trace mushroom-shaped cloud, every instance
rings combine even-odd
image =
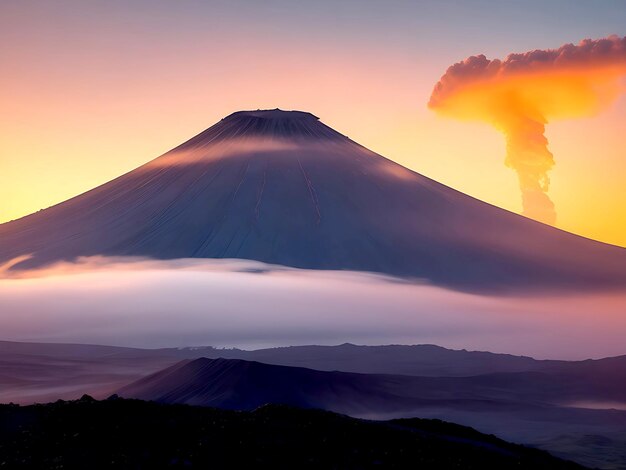
[[[544,134],[546,123],[552,120],[595,115],[607,107],[625,90],[619,79],[626,74],[626,37],[611,36],[600,40],[585,39],[577,45],[567,44],[557,49],[510,54],[505,60],[489,60],[484,55],[472,56],[449,67],[434,88],[428,106],[441,114],[459,119],[478,120],[490,123],[505,134],[507,147],[506,165],[517,171],[521,190],[524,214],[546,223],[554,224],[556,217],[554,205],[548,196],[549,182],[548,172],[554,165],[553,155],[548,149],[548,142]]]

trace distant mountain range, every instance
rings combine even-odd
[[[36,394],[39,383],[43,392],[50,388],[62,398],[72,398],[77,393],[88,393],[98,396],[98,388],[89,388],[90,384],[112,384],[111,373],[121,386],[187,359],[207,358],[212,359],[237,359],[275,365],[330,371],[427,377],[471,377],[483,375],[537,373],[576,380],[587,377],[587,387],[600,387],[605,400],[626,400],[626,356],[584,361],[538,360],[528,357],[477,351],[453,350],[434,345],[405,345],[361,346],[347,343],[335,346],[308,345],[249,350],[200,347],[145,349],[110,346],[52,343],[27,343],[0,341],[0,381],[4,386],[0,391],[0,401],[12,400],[27,403],[30,389]],[[75,389],[74,395],[64,395],[63,384]],[[45,399],[45,395],[34,395],[37,400]],[[109,388],[101,393],[111,393],[115,388]],[[11,392],[11,382],[17,387]]]
[[[585,464],[610,469],[626,465],[626,454],[620,451],[626,447],[626,356],[596,360],[574,361],[538,360],[528,357],[447,349],[433,345],[360,346],[349,344],[334,346],[299,346],[249,351],[206,347],[158,349],[152,350],[106,346],[0,342],[0,402],[28,403],[76,398],[86,392],[102,399],[113,393],[168,403],[183,403],[234,409],[252,409],[269,402],[308,408],[322,408],[365,418],[382,419],[419,416],[442,419],[467,425],[512,441],[532,444]]]
[[[139,256],[162,259],[187,258],[241,258],[303,268],[370,271],[421,280],[438,285],[473,291],[497,291],[626,289],[626,249],[585,239],[491,206],[424,177],[370,151],[327,126],[310,113],[293,111],[238,111],[160,157],[112,181],[65,202],[26,217],[0,225],[0,264],[30,255],[15,266],[14,270],[90,255]]]

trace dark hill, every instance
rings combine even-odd
[[[7,468],[63,468],[68,469],[101,468],[139,469],[175,467],[196,468],[416,468],[499,469],[574,469],[583,467],[556,458],[545,452],[512,444],[465,427],[434,420],[407,420],[383,422],[363,421],[327,412],[276,406],[263,407],[252,412],[239,412],[186,406],[168,405],[119,399],[97,402],[86,397],[78,401],[20,407],[0,404],[0,465]]]
[[[26,217],[0,225],[0,264],[31,254],[32,258],[15,266],[23,268],[90,255],[143,256],[163,259],[186,258],[241,258],[302,268],[360,270],[428,280],[436,284],[467,290],[626,289],[626,250],[579,237],[488,205],[409,170],[361,146],[327,126],[310,113],[274,110],[236,112],[164,155],[112,181],[65,202]]]
[[[371,410],[388,411],[411,408],[419,402],[409,394],[399,396],[395,393],[407,382],[400,379],[400,384],[394,376],[380,376],[339,372],[326,372],[303,368],[279,366],[250,361],[201,358],[182,362],[141,379],[119,390],[120,396],[170,403],[210,406],[227,409],[252,410],[267,403],[288,405],[304,408],[318,408],[349,413],[355,413]]]
[[[574,367],[557,366],[538,372],[495,373],[465,377],[427,377],[381,374],[367,374],[333,371],[321,371],[305,368],[273,365],[235,359],[200,359],[186,360],[136,381],[119,390],[120,396],[170,403],[210,406],[228,409],[251,410],[268,403],[283,404],[305,408],[319,408],[354,415],[396,413],[409,414],[415,410],[427,407],[477,408],[506,410],[542,407],[547,415],[552,408],[578,401],[615,402],[626,402],[626,369],[622,363],[616,363],[616,367],[591,367],[580,372]]]

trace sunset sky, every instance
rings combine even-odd
[[[264,108],[300,109],[314,113],[325,123],[371,149],[414,170],[475,197],[516,212],[522,211],[516,173],[504,165],[505,138],[486,123],[449,120],[426,108],[433,87],[449,66],[475,53],[503,59],[508,53],[550,48],[584,39],[626,34],[626,2],[513,1],[499,2],[465,1],[324,1],[300,3],[296,9],[291,1],[172,1],[2,0],[0,10],[0,222],[11,220],[67,199],[147,162],[237,110]],[[626,96],[622,96],[600,115],[550,123],[545,131],[557,164],[551,172],[550,196],[557,208],[557,227],[626,247]]]

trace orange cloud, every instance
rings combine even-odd
[[[504,60],[489,60],[484,55],[472,56],[450,67],[435,86],[428,106],[441,114],[459,119],[484,121],[493,125],[505,135],[507,144],[506,164],[517,172],[523,200],[524,214],[541,221],[552,224],[557,220],[554,206],[547,194],[550,182],[548,175],[554,164],[554,158],[548,147],[548,141],[544,134],[546,124],[551,120],[589,116],[599,113],[614,101],[623,90],[618,79],[626,73],[626,38],[613,36],[599,40],[585,39],[577,45],[569,44],[553,50],[537,50],[519,54],[511,54]]]

